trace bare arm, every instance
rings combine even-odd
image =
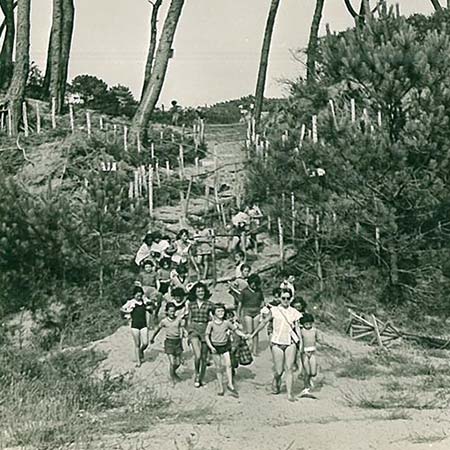
[[[163,327],[162,323],[162,321],[154,331],[150,339],[150,344],[153,344],[156,337],[159,333]]]
[[[208,325],[205,336],[206,343],[211,352],[212,353],[216,353],[216,350],[212,344],[210,337],[212,329],[209,324]]]
[[[272,319],[272,314],[270,311],[269,315],[260,322],[255,330],[251,333],[250,338],[252,338],[258,334]]]

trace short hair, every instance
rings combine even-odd
[[[176,272],[179,274],[186,274],[188,271],[187,265],[185,264],[178,264],[180,265],[176,266]]]
[[[288,289],[280,289],[281,293],[280,291],[280,296],[282,296],[282,295],[287,293],[288,295],[289,293],[290,298],[293,298],[293,295],[292,290]]]
[[[176,236],[176,239],[180,239],[181,238],[183,234],[187,234],[189,237],[189,231],[187,229],[183,228],[184,229],[180,229]]]
[[[305,313],[300,319],[300,324],[305,325],[303,324],[310,323],[314,323],[314,317],[313,315],[309,313]]]
[[[179,287],[178,287],[171,290],[171,295],[175,297],[178,297],[183,298],[186,294],[186,293],[183,288]]]
[[[251,274],[248,278],[247,282],[248,282],[249,286],[250,284],[254,284],[258,287],[260,287],[261,283],[261,279],[259,275],[257,274]]]
[[[199,281],[194,284],[189,291],[189,300],[194,301],[198,298],[196,296],[196,292],[199,288],[203,288],[205,292],[205,300],[210,298],[211,294],[206,284],[202,282]]]
[[[149,259],[144,259],[142,263],[141,262],[142,267],[146,267],[144,266],[149,265],[153,267],[155,266],[155,262],[153,260]]]
[[[171,264],[171,259],[167,257],[163,257],[159,262],[160,267],[163,268],[166,263],[169,267]]]
[[[240,251],[239,249],[235,251],[235,255],[238,255],[243,257],[244,258],[245,258],[245,254],[241,249]]]
[[[134,286],[133,291],[133,296],[137,293],[145,294],[144,293],[144,291],[142,287],[138,286]]]
[[[213,309],[213,311],[215,314],[218,309],[222,309],[226,312],[227,311],[225,305],[222,303],[218,303],[214,304]]]
[[[280,287],[275,287],[272,291],[272,295],[278,297],[280,296],[282,291]]]
[[[176,309],[176,305],[172,302],[168,302],[165,307],[165,311],[168,312],[170,308],[172,308]]]
[[[240,269],[242,273],[243,268],[244,269],[247,269],[251,271],[251,266],[248,264],[245,263],[241,265],[241,269]]]

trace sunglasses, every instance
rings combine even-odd
[[[281,296],[281,299],[285,299],[290,300],[291,297],[289,296]]]

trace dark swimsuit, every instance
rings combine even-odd
[[[146,313],[148,309],[148,308],[143,302],[142,304],[138,304],[136,305],[131,313],[131,328],[137,329],[140,330],[146,328],[147,328]]]

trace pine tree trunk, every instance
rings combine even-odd
[[[15,55],[15,61],[12,79],[6,97],[12,116],[12,132],[15,136],[18,134],[22,103],[24,99],[25,88],[28,76],[29,66],[30,30],[30,6],[31,0],[18,0],[17,25],[17,33]]]
[[[50,36],[47,58],[46,72],[43,85],[45,94],[50,98],[56,98],[56,113],[61,114],[64,103],[65,90],[67,81],[68,69],[73,32],[74,22],[74,4],[73,0],[53,0],[52,26]]]
[[[156,0],[152,7],[151,21],[150,26],[150,40],[148,53],[146,65],[145,70],[144,82],[142,91],[141,95],[141,99],[143,98],[146,88],[150,78],[151,73],[156,49],[157,39],[157,32],[158,14],[163,0]]]
[[[431,0],[431,2],[435,10],[436,11],[440,11],[442,10],[442,6],[440,4],[439,0]]]
[[[63,0],[63,21],[61,47],[61,60],[58,84],[59,82],[59,95],[60,103],[57,104],[57,109],[58,113],[62,112],[65,97],[66,87],[68,76],[68,72],[73,33],[75,13],[74,0]]]
[[[255,96],[255,125],[257,130],[259,130],[262,110],[267,73],[269,56],[273,31],[276,17],[280,2],[280,0],[271,0],[271,3],[267,19],[260,61]]]
[[[8,87],[13,73],[13,54],[15,34],[14,7],[13,0],[0,0],[0,6],[5,17],[5,35],[0,55],[0,89],[5,91]]]
[[[179,20],[184,4],[184,0],[172,0],[167,15],[156,54],[152,71],[150,78],[141,101],[133,119],[131,127],[131,132],[133,136],[141,135],[145,139],[147,125],[150,119],[159,98],[162,88],[167,70],[168,64],[171,54],[172,45]]]
[[[322,18],[324,4],[324,0],[316,0],[316,5],[311,26],[308,45],[307,52],[307,81],[311,82],[315,80],[316,74],[316,66],[318,46],[318,36],[321,18]]]

